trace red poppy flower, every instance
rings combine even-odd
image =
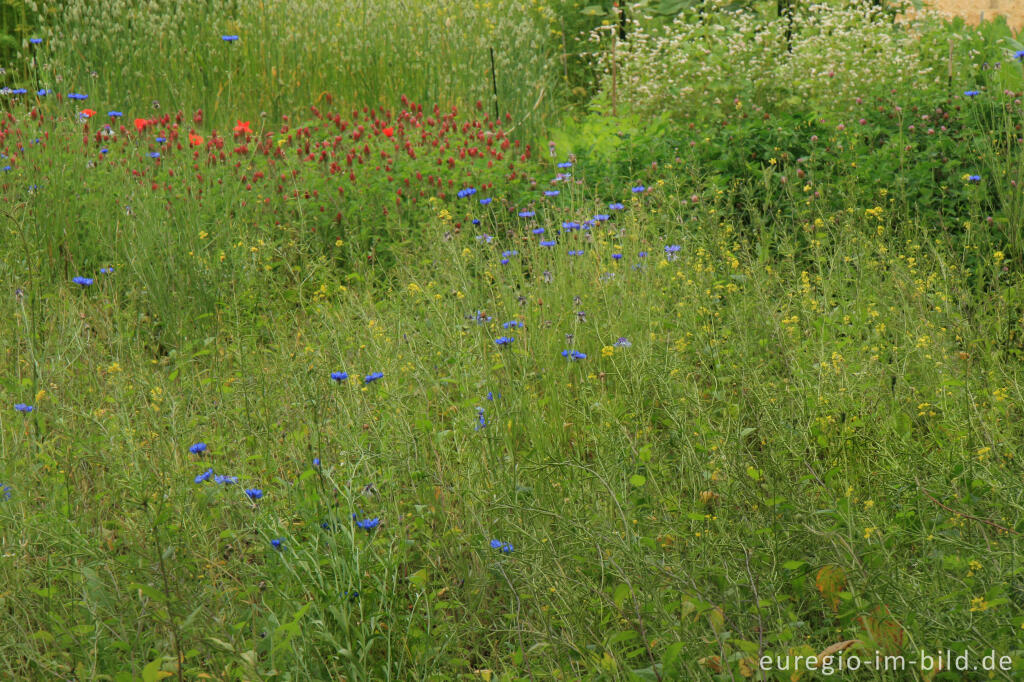
[[[198,146],[203,144],[204,138],[192,132],[189,132],[188,137],[190,144],[194,146]]]
[[[148,120],[140,118],[136,118],[134,121],[134,126],[139,133],[143,132],[148,125]]]
[[[96,111],[91,109],[84,109],[80,114],[82,117],[87,118],[91,117],[96,114]]]
[[[247,133],[251,134],[252,132],[249,121],[243,121],[245,122],[239,120],[233,130],[235,134]]]
[[[382,133],[387,137],[389,138],[393,136],[394,132],[394,128],[391,126],[387,126],[382,129]]]

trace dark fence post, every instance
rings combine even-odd
[[[492,70],[492,88],[495,113],[495,119],[500,122],[500,116],[498,102],[498,96],[496,82],[496,74],[494,52],[493,47],[490,47],[490,58]]]
[[[792,0],[777,0],[777,15],[781,17],[785,14],[787,21],[787,25],[785,34],[787,46],[787,52],[792,52],[793,15]]]

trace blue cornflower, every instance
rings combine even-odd
[[[482,241],[486,243],[492,243],[493,239],[492,235],[486,234],[476,235],[475,239],[478,241]],[[475,223],[479,223],[478,219]]]
[[[589,219],[591,220],[586,220],[582,222],[581,227],[582,229],[587,230],[591,229],[596,223],[593,219]]]
[[[149,153],[149,157],[155,159],[156,159],[160,158],[161,154],[158,152],[154,151]]]
[[[0,498],[6,500],[10,499],[12,494],[12,490],[9,485],[4,484],[0,484]]]
[[[559,195],[561,193],[557,190],[546,190],[548,191],[544,191],[544,195],[548,197],[554,197]]]
[[[584,254],[584,250],[569,250],[568,253],[569,256],[580,256]]]
[[[13,166],[7,165],[0,169],[0,170],[7,171],[11,171]]]
[[[969,182],[974,183],[980,183],[981,179],[981,175],[969,175],[968,180]]]
[[[106,154],[110,151],[106,148],[102,148],[100,151],[101,154]]]
[[[110,117],[115,118],[122,117],[123,113],[119,111],[113,110],[114,111],[109,111],[107,115]]]
[[[541,227],[539,227],[532,230],[532,234],[539,235],[544,233],[545,232],[545,228]]]
[[[201,453],[207,451],[207,444],[204,442],[197,442],[190,446],[189,449],[190,453],[195,454]]]
[[[239,40],[239,35],[221,35],[221,40],[230,43]]]
[[[264,495],[262,489],[251,488],[249,489],[245,489],[245,493],[250,499],[255,500],[261,499]]]
[[[580,229],[580,224],[575,221],[566,221],[562,223],[563,229],[570,230]]]
[[[162,143],[166,142],[166,138],[161,136],[157,136],[154,140],[158,143]]]
[[[638,253],[638,257],[641,258],[646,258],[648,254],[646,251],[642,251]]]
[[[383,377],[383,372],[372,372],[364,377],[364,383],[368,384],[379,379]]]
[[[512,544],[503,542],[493,538],[490,542],[490,546],[492,549],[496,549],[504,553],[509,553],[513,552],[514,548]]]
[[[557,167],[563,169],[570,168],[574,165],[570,162],[562,162],[557,164]]]
[[[571,360],[579,360],[588,358],[586,354],[575,350],[563,350],[561,355]]]
[[[476,409],[477,411],[477,424],[474,430],[479,430],[486,427],[487,423],[485,417],[484,409],[478,406]]]
[[[547,248],[550,248],[555,246],[556,245],[556,241],[552,240],[543,240],[539,242],[540,246]]]
[[[477,192],[476,188],[469,187],[461,190],[457,193],[458,198],[464,198],[472,195]]]
[[[486,205],[492,202],[494,198],[488,197],[486,198],[481,198],[478,202],[482,205]]]
[[[524,323],[518,320],[512,320],[502,324],[502,327],[506,329],[513,328],[521,328],[525,326]]]
[[[72,282],[79,285],[84,287],[92,285],[94,281],[92,278],[88,278],[77,276],[72,278]]]
[[[627,338],[623,337],[619,337],[617,341],[613,345],[614,347],[621,348],[628,348],[632,346],[631,342]]]
[[[677,245],[668,245],[664,247],[665,254],[673,254],[679,252],[682,246]]]
[[[368,518],[360,520],[357,518],[357,514],[353,513],[352,517],[358,527],[368,531],[375,529],[380,523],[380,519],[376,517],[372,519]]]
[[[493,402],[495,398],[493,392],[491,391],[490,390],[486,396],[486,399]],[[500,399],[501,395],[499,392],[498,396]]]
[[[526,218],[530,218],[535,216],[535,212],[533,211],[520,211],[518,214],[519,217]]]
[[[471,222],[474,225],[478,225],[482,222],[477,218],[473,218]],[[488,239],[488,244],[490,241],[490,237],[486,235]]]
[[[279,551],[283,550],[285,547],[284,542],[284,538],[273,538],[270,542],[273,548]]]
[[[624,204],[620,203],[613,203],[609,204],[609,209],[614,210],[620,210],[624,209]]]
[[[35,410],[34,406],[28,405],[23,403],[19,403],[14,405],[15,410],[26,414]]]
[[[519,255],[517,250],[505,250],[507,251],[503,251],[502,256],[507,258],[515,255]]]
[[[33,37],[35,38],[30,38],[29,41],[32,44],[39,44],[43,42],[43,38]]]
[[[99,272],[102,274],[113,274],[115,270],[111,267],[104,267],[106,268],[101,268]]]
[[[970,97],[974,97],[980,94],[980,91],[976,90],[969,90],[964,92],[964,96]]]
[[[209,467],[209,469],[195,477],[194,483],[199,484],[208,481],[213,475],[213,469]]]
[[[339,383],[344,381],[348,379],[348,373],[343,371],[336,371],[331,373],[330,378],[334,381]]]
[[[88,94],[72,93],[68,93],[67,98],[74,100],[84,100],[88,98]]]
[[[37,91],[36,94],[39,96],[45,96],[51,93],[53,91],[44,88]]]
[[[238,477],[229,475],[216,475],[212,478],[216,484],[236,484],[238,481]]]
[[[639,185],[639,186],[634,187],[631,189],[632,193],[641,193],[645,191],[646,189],[643,185]]]
[[[514,337],[509,337],[503,336],[495,339],[495,343],[499,346],[509,345],[514,342]]]
[[[610,219],[610,215],[608,214],[596,214],[593,219],[596,221],[606,221]]]
[[[477,310],[474,319],[479,324],[483,324],[492,320],[493,319],[483,311]]]
[[[321,462],[320,458],[317,457],[312,460],[312,466],[315,468],[320,468],[321,466]]]
[[[510,259],[504,258],[499,262],[503,265],[507,265],[510,261],[508,260]]]
[[[10,93],[14,95],[18,95],[27,94],[27,89],[23,88],[17,88],[10,90]]]
[[[623,257],[621,253],[615,253],[613,254],[612,255],[612,259],[615,260],[619,260]]]

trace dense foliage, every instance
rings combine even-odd
[[[799,4],[779,17],[777,3],[663,2],[653,5],[545,3],[145,3],[123,0],[96,17],[87,3],[22,4],[34,30],[18,38],[0,96],[0,379],[0,678],[89,680],[814,679],[810,667],[865,661],[848,679],[988,679],[982,658],[994,651],[995,678],[1014,679],[1024,671],[1021,465],[1024,338],[1023,49],[1004,23],[972,27],[869,3]],[[935,662],[947,650],[979,667],[963,672]],[[905,656],[902,666],[879,670],[878,656]],[[155,26],[164,43],[146,51]]]

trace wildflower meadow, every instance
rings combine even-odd
[[[856,0],[594,2],[284,0],[280,2],[7,0],[0,16],[0,679],[128,682],[306,680],[1024,680],[1024,40],[998,18],[973,26],[911,3]]]

